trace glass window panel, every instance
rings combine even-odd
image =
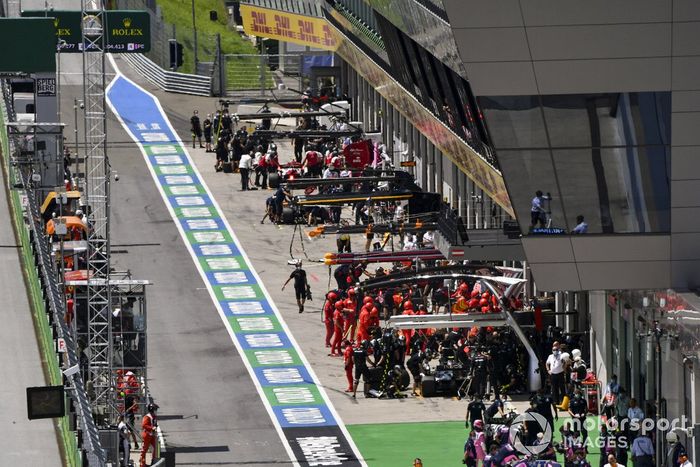
[[[556,170],[569,226],[576,226],[576,216],[582,215],[589,226],[588,233],[640,233],[669,232],[670,226],[669,150],[663,146],[645,146],[641,147],[611,148],[561,149],[553,151]]]
[[[507,188],[523,233],[528,235],[531,225],[531,211],[532,201],[537,190],[542,191],[544,195],[551,194],[551,199],[543,202],[543,207],[547,214],[546,226],[568,230],[562,206],[562,199],[556,184],[554,169],[549,150],[504,150],[498,152],[498,159],[507,183]]]
[[[617,93],[578,95],[554,95],[542,96],[542,103],[548,131],[552,147],[595,147],[630,146],[660,144],[670,144],[670,92],[646,92],[644,93]]]
[[[432,110],[435,115],[439,116],[442,105],[442,100],[440,94],[440,88],[437,81],[435,79],[435,74],[430,61],[429,56],[425,50],[413,41],[409,41],[419,59],[418,64],[419,62],[422,78],[427,86],[427,92],[429,105],[426,105]]]
[[[463,79],[453,72],[446,68],[449,85],[455,100],[455,105],[462,135],[470,145],[474,145],[475,139],[478,139],[479,135],[475,126],[473,119],[474,114],[470,106],[468,90],[465,88]]]
[[[594,144],[591,139],[591,127],[588,106],[595,110],[595,100],[589,100],[583,95],[551,95],[542,97],[542,104],[552,147],[590,147]]]
[[[479,97],[479,104],[484,114],[492,141],[496,148],[510,149],[519,148],[548,148],[544,122],[537,96],[507,96],[505,97]]]

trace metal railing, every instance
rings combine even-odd
[[[462,220],[455,211],[448,204],[443,202],[441,205],[440,211],[437,222],[439,231],[451,245],[465,245],[468,239],[466,228]]]
[[[444,21],[449,23],[449,18],[444,8],[441,1],[431,0],[414,0],[429,11]]]
[[[226,94],[235,97],[259,97],[263,96],[283,98],[293,97],[301,99],[298,93],[288,90],[279,90],[279,85],[284,84],[286,88],[302,90],[305,75],[303,54],[265,54],[261,55],[249,54],[228,54],[223,56],[224,77]]]
[[[372,27],[363,20],[356,11],[351,10],[343,1],[336,1],[334,4],[335,9],[344,17],[360,32],[370,41],[383,51],[387,49],[381,36],[377,31],[376,26]]]
[[[122,57],[125,61],[147,79],[154,84],[165,91],[179,93],[203,96],[210,96],[212,89],[212,78],[207,76],[203,76],[180,73],[165,70],[146,56],[139,54],[123,54]]]

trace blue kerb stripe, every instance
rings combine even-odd
[[[185,169],[158,174],[155,178],[163,189],[168,188],[172,194],[168,194],[167,199],[171,208],[214,207],[212,200],[199,179],[184,148],[168,125],[155,100],[123,77],[119,76],[110,87],[107,97],[131,133],[142,146],[149,147],[148,161],[152,168],[164,168],[170,166],[185,166]],[[290,407],[271,407],[279,425],[284,428],[334,426],[338,424],[326,404]],[[302,365],[266,367],[252,367],[253,362],[247,361],[261,387],[273,386],[278,387],[315,383],[308,370]],[[236,341],[243,350],[270,350],[281,349],[296,350],[285,332],[261,332],[235,332]],[[282,322],[266,299],[248,298],[216,300],[226,317],[249,318],[275,315]],[[204,275],[212,290],[219,290],[223,287],[248,287],[258,285],[255,277],[249,270],[227,269],[223,271],[208,271]],[[187,240],[196,257],[224,257],[239,256],[240,252],[235,243],[195,243],[188,236]],[[219,212],[212,216],[201,219],[175,219],[185,232],[228,232]],[[251,265],[241,258],[241,269],[251,269]],[[162,147],[168,145],[174,146],[159,153],[153,146]],[[192,194],[195,189],[198,194]],[[260,396],[265,397],[261,391]]]

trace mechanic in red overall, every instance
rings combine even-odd
[[[377,307],[376,306],[371,308],[370,312],[370,316],[369,329],[373,328],[374,327],[379,327],[380,325],[379,311]]]
[[[410,342],[414,331],[411,329],[403,329],[402,332],[405,338],[406,348],[406,353],[410,355]],[[406,301],[403,305],[403,311],[402,315],[415,315],[412,302]]]
[[[344,349],[343,353],[344,361],[344,365],[346,376],[348,383],[348,387],[344,392],[353,392],[353,374],[354,362],[353,355],[354,349],[350,341],[346,339],[343,341]]]
[[[357,303],[355,289],[351,288],[348,292],[348,297],[345,301],[345,324],[344,335],[350,339],[348,340],[354,341],[357,327]]]
[[[315,177],[320,177],[322,172],[323,164],[323,159],[322,154],[314,150],[310,150],[306,152],[305,157],[302,163],[307,170],[308,175]]]
[[[331,347],[331,356],[341,356],[341,344],[343,339],[344,317],[343,318],[344,300],[338,300],[335,304],[335,310],[333,316],[333,322],[334,326],[333,339]]]
[[[334,333],[333,315],[335,310],[335,303],[337,299],[337,294],[331,291],[327,294],[326,301],[324,305],[323,318],[326,329],[325,344],[326,348],[331,346],[331,339]]]
[[[367,304],[363,306],[359,315],[359,320],[358,333],[357,337],[359,342],[361,342],[364,340],[370,340],[369,330],[369,326],[371,321],[370,314],[371,307]]]
[[[462,282],[451,296],[452,299],[456,299],[460,297],[465,297],[465,298],[469,296],[469,290],[468,286],[469,285],[464,282]]]
[[[159,407],[157,404],[148,404],[147,408],[148,412],[142,419],[142,436],[143,444],[140,456],[140,467],[145,467],[146,463],[145,459],[148,451],[152,448],[152,453],[151,464],[153,463],[153,459],[156,455],[157,431],[157,425],[158,427],[156,412]]]

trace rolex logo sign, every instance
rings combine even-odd
[[[143,29],[139,27],[132,27],[132,19],[126,16],[122,21],[123,28],[113,28],[111,32],[113,36],[143,36]]]
[[[69,28],[61,27],[60,24],[60,20],[57,16],[53,21],[54,26],[56,31],[56,35],[60,37],[65,36],[70,36],[71,34],[71,29]]]

